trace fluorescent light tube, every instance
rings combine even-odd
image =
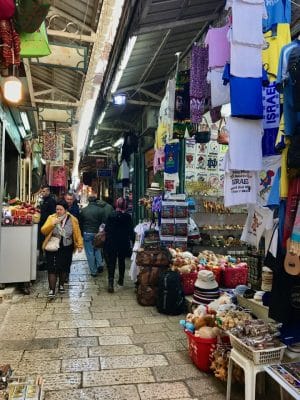
[[[117,72],[111,88],[111,94],[115,93],[117,89],[124,71],[128,63],[130,56],[132,52],[137,39],[137,36],[131,36],[129,40],[125,49],[122,60]]]
[[[18,126],[20,134],[23,139],[26,137],[26,132],[23,126]]]
[[[94,136],[96,136],[98,133],[98,128],[95,128],[94,132]]]
[[[108,147],[105,147],[99,150],[100,151],[105,151],[113,148],[110,146],[106,146]]]
[[[99,119],[98,122],[99,126],[103,121],[106,113],[104,110],[101,114]]]
[[[23,111],[24,112],[20,112],[20,114],[24,127],[26,131],[30,131],[30,124],[28,118],[27,113]]]
[[[89,147],[92,147],[94,143],[94,140],[92,139],[89,145]]]

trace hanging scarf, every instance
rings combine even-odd
[[[208,70],[208,47],[199,47],[198,45],[194,45],[192,51],[191,61],[190,82],[190,115],[192,123],[197,124],[201,122],[202,116],[204,112],[206,98],[209,96],[209,86],[206,78]]]
[[[290,238],[293,231],[294,222],[296,218],[297,212],[297,207],[299,210],[298,204],[300,200],[300,178],[295,178],[290,181],[287,201],[284,222],[283,247],[286,248],[286,241]]]
[[[300,206],[300,202],[298,202],[296,215],[290,240],[290,250],[291,252],[300,256]]]

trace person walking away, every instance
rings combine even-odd
[[[114,209],[109,203],[104,200],[99,200],[98,199],[97,204],[101,210],[102,214],[103,223],[106,224],[108,217],[113,213]]]
[[[103,262],[101,252],[100,250],[94,247],[93,243],[96,233],[98,233],[100,225],[103,223],[103,214],[100,208],[97,203],[97,198],[95,194],[91,194],[88,199],[88,205],[80,211],[80,217],[79,219],[81,231],[83,234],[84,246],[91,275],[96,278],[98,272],[103,271]]]
[[[64,294],[64,283],[71,265],[73,252],[76,251],[81,252],[83,248],[83,242],[77,218],[71,215],[68,211],[68,205],[64,199],[57,202],[56,209],[56,213],[49,216],[46,221],[41,230],[45,238],[43,245],[43,249],[45,250],[48,270],[49,291],[48,296],[51,298],[55,297],[57,278],[59,278],[59,292]],[[58,247],[56,250],[52,248],[50,252],[49,246],[51,238],[57,238]]]
[[[118,198],[116,202],[116,210],[109,216],[105,226],[106,238],[104,247],[108,258],[108,292],[113,293],[114,291],[114,282],[116,263],[118,259],[119,274],[118,281],[119,286],[124,286],[125,264],[125,258],[131,256],[131,242],[134,243],[134,232],[132,219],[130,215],[126,212],[127,208],[126,200],[123,198]]]
[[[64,198],[68,205],[68,212],[78,219],[79,219],[80,210],[78,204],[77,200],[75,198],[73,193],[68,191],[64,197]]]
[[[40,269],[44,269],[43,265],[46,266],[46,262],[42,248],[43,244],[45,238],[41,231],[42,226],[44,225],[48,217],[56,211],[56,202],[54,198],[52,196],[50,192],[50,187],[47,185],[45,185],[41,187],[41,191],[42,201],[40,207],[40,219],[38,227],[38,241],[39,259]]]

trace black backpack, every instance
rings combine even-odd
[[[292,85],[293,101],[293,110],[299,113],[300,109],[300,45],[296,45],[290,52],[288,60],[287,71],[289,72],[291,85]]]
[[[182,286],[179,273],[171,270],[166,271],[161,273],[159,277],[157,296],[157,309],[159,313],[170,315],[178,315],[184,313],[186,309],[186,303]]]

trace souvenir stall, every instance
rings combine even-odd
[[[227,1],[223,24],[209,28],[201,43],[194,45],[190,57],[190,69],[178,67],[176,80],[169,80],[161,107],[155,141],[154,172],[162,171],[164,175],[163,196],[159,216],[159,233],[145,225],[136,248],[135,263],[138,267],[137,286],[139,303],[145,305],[156,304],[159,312],[172,315],[182,312],[178,279],[185,296],[190,295],[188,303],[191,311],[181,323],[188,337],[190,357],[202,371],[213,371],[220,380],[228,380],[228,400],[232,379],[245,383],[246,399],[255,400],[255,374],[265,370],[287,391],[287,384],[280,375],[267,368],[276,365],[279,372],[283,356],[299,360],[299,303],[300,271],[298,267],[300,254],[299,163],[298,117],[300,112],[297,86],[300,81],[298,38],[292,42],[290,33],[291,7],[289,2]],[[175,240],[177,227],[174,201],[186,201],[185,194],[178,195],[181,180],[185,180],[185,190],[195,203],[194,218],[200,230],[200,249],[196,252],[189,252]],[[183,153],[185,158],[185,173],[183,177],[180,164]],[[150,250],[154,242],[165,245],[158,250]],[[295,374],[295,386],[290,391],[297,398]],[[299,369],[295,364],[287,364],[286,368]],[[177,228],[183,233],[183,224],[179,223]]]

